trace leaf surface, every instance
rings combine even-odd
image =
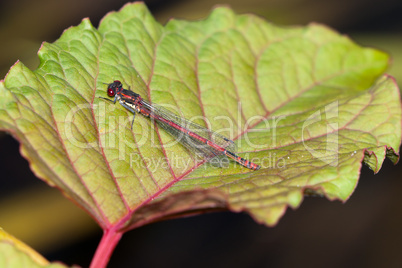
[[[50,263],[39,254],[28,246],[6,232],[0,227],[0,267],[4,268],[23,267],[30,267],[34,268],[38,267],[45,268],[59,268],[68,267],[60,263]]]
[[[401,109],[399,91],[392,78],[385,76],[378,80],[387,67],[389,59],[386,54],[374,49],[360,47],[347,38],[321,25],[313,24],[306,27],[277,27],[254,15],[237,15],[227,8],[216,8],[207,19],[195,22],[172,20],[164,27],[157,22],[142,3],[134,3],[108,14],[96,30],[86,19],[79,26],[70,28],[53,44],[44,43],[38,53],[41,63],[37,70],[31,71],[18,61],[0,85],[0,127],[14,135],[21,143],[21,151],[38,177],[55,186],[90,213],[103,228],[115,227],[125,230],[158,220],[209,211],[228,209],[248,212],[259,222],[274,225],[288,206],[296,207],[301,203],[304,193],[324,195],[331,199],[347,200],[356,186],[363,160],[377,173],[386,155],[396,164],[401,137]],[[232,138],[237,145],[239,155],[263,166],[259,171],[251,171],[233,162],[226,168],[217,168],[210,164],[200,162],[171,136],[144,116],[138,115],[131,130],[132,114],[121,106],[97,98],[106,96],[106,84],[116,79],[152,103],[157,103],[197,123]]]

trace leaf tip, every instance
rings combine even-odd
[[[19,64],[23,64],[19,61],[21,60],[17,60],[10,68],[6,75],[5,75],[4,79],[1,80],[1,83],[2,81],[5,86],[6,80],[8,80],[8,75],[9,77],[10,73],[12,73],[15,68],[19,68],[17,67],[21,65]]]

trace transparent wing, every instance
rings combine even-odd
[[[229,139],[222,135],[208,129],[202,126],[192,122],[158,105],[150,104],[143,100],[143,103],[145,107],[157,115],[168,120],[173,122],[178,125],[202,137],[211,141],[217,145],[233,153],[235,153],[237,150],[236,146],[233,141]],[[175,128],[163,122],[158,122],[158,124],[172,135],[179,141],[184,145],[193,151],[196,147],[205,157],[210,158],[222,154],[221,152],[207,145]]]

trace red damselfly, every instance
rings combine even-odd
[[[114,97],[114,100],[101,97],[100,98],[116,103],[117,100],[124,107],[134,114],[131,129],[133,125],[136,112],[137,112],[156,121],[158,125],[171,134],[175,139],[205,160],[221,166],[229,157],[243,166],[253,170],[259,170],[260,166],[235,154],[236,146],[233,141],[227,138],[222,135],[208,129],[190,121],[158,105],[148,103],[138,94],[130,90],[124,89],[122,83],[117,80],[112,83],[108,84],[107,93],[109,97]]]

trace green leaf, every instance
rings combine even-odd
[[[21,151],[38,177],[55,186],[90,213],[103,228],[131,229],[150,222],[208,211],[227,209],[248,212],[259,222],[271,225],[276,223],[288,206],[298,207],[305,193],[324,195],[331,199],[347,200],[356,186],[363,160],[377,173],[386,155],[396,164],[401,137],[401,108],[398,88],[392,78],[385,76],[378,80],[388,65],[389,57],[378,50],[360,47],[347,38],[321,25],[285,28],[275,26],[253,15],[237,15],[227,8],[216,8],[207,19],[195,22],[172,20],[164,27],[157,23],[142,3],[127,4],[121,11],[108,14],[96,30],[86,19],[79,26],[70,28],[53,44],[44,43],[39,52],[40,66],[32,72],[19,62],[13,66],[0,87],[0,127],[9,132],[21,142]],[[193,163],[198,159],[162,129],[158,129],[148,118],[138,115],[131,131],[132,114],[123,107],[97,98],[106,96],[106,84],[116,79],[149,100],[234,139],[238,147],[238,154],[263,166],[259,171],[251,171],[231,161],[228,168],[217,168],[210,164]]]
[[[14,237],[5,232],[1,227],[0,230],[0,267],[4,268],[25,267],[35,268],[38,267],[55,268],[59,268],[68,267],[60,263],[50,263],[43,257],[38,253],[22,242]]]

